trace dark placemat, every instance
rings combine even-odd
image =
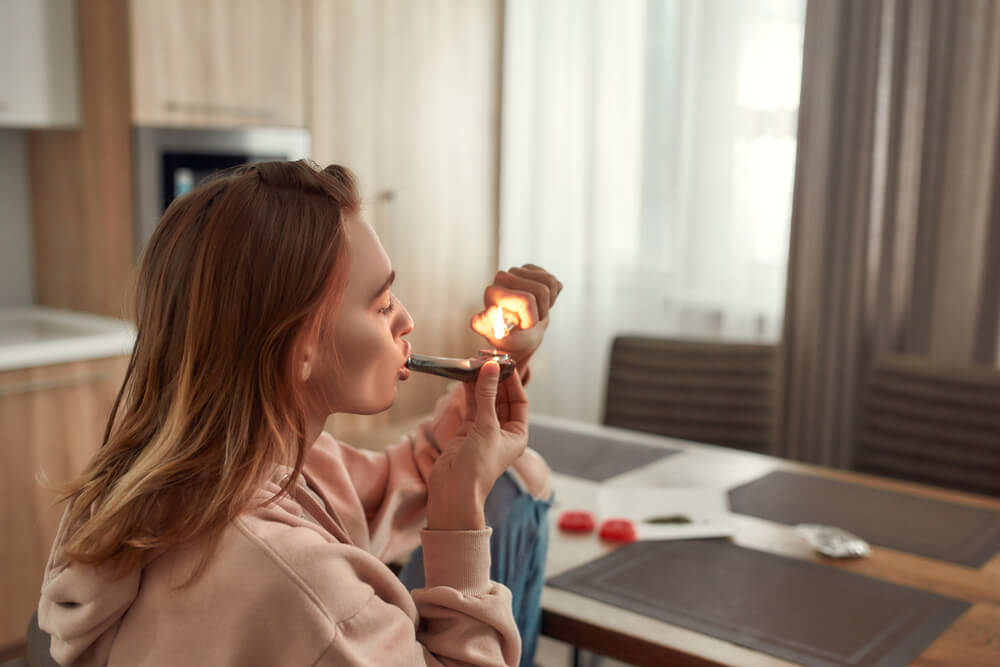
[[[841,481],[783,471],[776,471],[728,492],[732,512],[750,515],[785,524],[811,523],[832,525],[845,529],[874,544],[901,551],[973,567],[981,567],[1000,550],[1000,512]]]
[[[908,665],[970,606],[967,602],[814,563],[740,547],[724,539],[637,542],[549,580],[550,585],[781,658],[812,666],[852,665],[874,667]]]
[[[537,424],[529,424],[529,446],[539,452],[555,472],[600,482],[679,452],[675,450],[644,445],[617,439],[574,432]]]

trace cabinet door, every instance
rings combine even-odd
[[[103,438],[106,420],[124,375],[128,360],[123,357],[70,363],[0,373],[0,545],[0,650],[23,642],[28,621],[37,605],[43,571],[63,507],[53,507],[57,494],[45,486],[64,483],[81,472]]]
[[[76,22],[75,2],[71,0],[4,0],[0,5],[0,126],[36,127],[76,125],[79,121]]]
[[[341,163],[357,172],[365,199],[365,216],[378,232],[398,274],[394,290],[413,316],[416,326],[409,338],[415,352],[451,356],[473,356],[485,343],[469,330],[469,318],[481,309],[483,290],[496,269],[497,173],[498,164],[501,12],[499,0],[312,0],[311,31],[313,153],[318,163]],[[332,425],[343,438],[355,431],[403,421],[432,408],[445,383],[441,379],[415,374],[402,386],[391,414],[375,419],[338,417]]]
[[[303,0],[131,0],[131,48],[133,63],[133,119],[136,124],[199,127],[224,127],[263,125],[304,127],[304,82],[305,78]]]

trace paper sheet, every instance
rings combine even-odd
[[[605,486],[600,488],[598,504],[601,519],[616,518],[628,518],[635,522],[640,540],[657,539],[681,539],[730,536],[735,532],[729,518],[729,511],[726,493],[722,490],[694,488],[621,487]],[[669,521],[684,519],[688,523],[650,523],[656,519]]]
[[[640,540],[667,539],[681,539],[730,536],[735,533],[730,517],[727,494],[724,490],[701,488],[614,486],[562,475],[554,474],[553,481],[556,494],[554,510],[560,512],[567,510],[585,510],[594,513],[598,522],[611,518],[627,518],[635,522]],[[686,517],[691,523],[649,523],[650,519],[677,517]]]

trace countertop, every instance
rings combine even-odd
[[[130,354],[136,335],[134,326],[128,322],[91,314],[36,306],[0,308],[0,371]]]

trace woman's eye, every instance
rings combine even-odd
[[[394,304],[391,294],[387,298],[386,304],[377,311],[382,315],[390,313],[393,310]]]

